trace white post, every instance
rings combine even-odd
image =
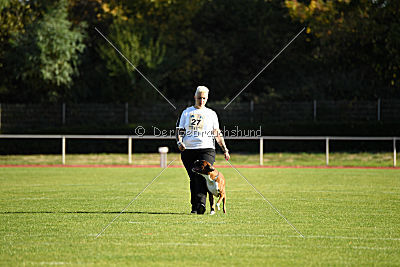
[[[393,167],[396,167],[397,156],[396,145],[396,138],[394,138],[393,141]]]
[[[62,125],[65,125],[66,121],[66,105],[64,102],[62,105]]]
[[[330,165],[329,164],[329,138],[326,138],[326,166]]]
[[[128,164],[132,164],[132,137],[129,137],[128,140]]]
[[[129,111],[128,107],[129,109],[129,105],[126,101],[125,106],[125,124],[128,124],[129,119],[128,114],[129,116],[128,109]]]
[[[317,102],[315,99],[313,102],[313,120],[316,121],[317,113]]]
[[[378,121],[382,120],[381,119],[381,100],[379,97],[377,105],[377,113]]]
[[[66,139],[64,135],[62,138],[62,165],[65,165],[65,161],[66,147]]]
[[[160,154],[160,167],[162,168],[166,168],[167,166],[167,154],[169,150],[168,147],[159,147],[158,150]]]
[[[260,157],[259,155],[260,159],[260,162],[259,162],[262,167],[263,163],[263,139],[261,136],[260,141],[260,153],[259,151]]]

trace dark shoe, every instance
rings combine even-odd
[[[205,205],[203,204],[199,204],[198,208],[197,209],[197,214],[204,214],[206,209]]]
[[[197,211],[196,210],[192,210],[191,213],[192,214],[197,214]]]

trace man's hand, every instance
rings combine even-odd
[[[230,159],[230,155],[228,151],[227,150],[224,154],[225,159],[228,160]]]
[[[219,145],[224,153],[224,156],[226,160],[229,160],[230,158],[230,156],[227,148],[223,137],[221,133],[220,129],[214,129],[214,131],[213,132],[216,140]]]
[[[183,152],[186,148],[183,142],[178,141],[177,144],[180,151]]]

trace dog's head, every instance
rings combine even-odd
[[[194,162],[194,167],[193,165],[192,171],[198,173],[207,175],[216,169],[208,162],[204,160],[198,160]]]

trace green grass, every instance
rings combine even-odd
[[[212,265],[273,266],[324,265],[397,265],[400,261],[400,170],[330,169],[240,169],[240,171],[306,238],[301,237],[233,169],[223,169],[227,182],[227,215],[218,212],[214,215],[190,215],[188,178],[183,168],[168,168],[127,209],[98,239],[94,238],[160,172],[160,168],[0,168],[0,265],[121,265],[171,266]]]
[[[388,152],[376,153],[343,153],[335,152],[330,154],[330,166],[390,167],[393,167],[393,153]],[[263,164],[269,166],[325,166],[325,153],[265,153],[263,156]],[[127,154],[66,154],[66,164],[73,165],[85,165],[104,164],[109,165],[128,164],[128,158]],[[61,155],[0,155],[0,164],[21,164],[48,165],[61,164]],[[259,165],[259,154],[237,154],[233,153],[231,160],[232,164],[239,165]],[[146,165],[146,164],[159,165],[159,154],[143,153],[137,153],[132,155],[132,160],[133,164]],[[217,154],[217,164],[224,164],[223,154]],[[178,158],[180,156],[174,153],[168,153],[168,159]],[[180,161],[173,164],[181,164]]]

